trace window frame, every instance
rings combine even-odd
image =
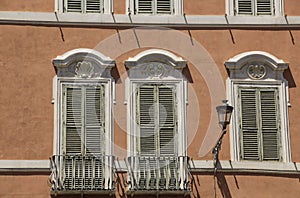
[[[284,0],[272,0],[274,1],[274,5],[273,12],[271,15],[258,15],[254,13],[251,15],[242,14],[238,14],[236,11],[236,2],[239,0],[227,0],[226,3],[226,12],[229,16],[233,16],[250,17],[269,17],[280,16],[284,16]]]
[[[177,92],[176,96],[177,104],[177,130],[176,128],[177,141],[173,143],[177,146],[177,151],[174,152],[177,153],[177,156],[185,156],[186,150],[185,115],[185,104],[184,84],[185,84],[183,80],[159,80],[161,81],[153,80],[134,80],[130,79],[132,80],[127,81],[128,95],[127,94],[130,109],[128,111],[128,125],[129,126],[128,131],[132,132],[128,137],[128,156],[140,156],[139,149],[140,146],[139,141],[139,127],[137,123],[136,125],[137,120],[136,115],[137,107],[136,109],[137,104],[137,100],[135,96],[136,92],[136,88],[141,84],[169,84],[175,86]]]
[[[175,140],[177,144],[177,159],[179,160],[178,169],[178,176],[180,179],[178,183],[178,188],[182,189],[186,188],[184,182],[187,181],[186,168],[187,143],[186,120],[187,90],[187,82],[182,74],[182,70],[186,65],[186,61],[167,51],[158,49],[150,49],[152,50],[147,50],[140,53],[134,57],[127,60],[125,64],[128,69],[128,77],[125,82],[126,90],[125,94],[126,98],[125,104],[127,105],[127,131],[129,132],[127,136],[127,153],[129,161],[133,167],[132,174],[137,174],[137,178],[141,169],[138,164],[134,163],[135,162],[129,159],[140,157],[138,151],[138,142],[136,137],[138,137],[138,126],[136,123],[136,102],[135,91],[137,85],[146,83],[151,84],[170,84],[176,86],[177,110],[177,140]],[[135,182],[132,181],[129,187],[130,190],[135,189]]]
[[[143,16],[163,16],[184,15],[183,14],[183,0],[170,0],[173,7],[173,10],[171,7],[171,14],[157,14],[157,9],[153,8],[152,13],[147,14],[143,13],[138,14],[135,5],[137,4],[134,2],[139,0],[126,0],[126,8],[127,6],[126,14],[131,14]],[[153,0],[151,1],[155,1],[157,0]]]
[[[103,10],[100,12],[86,12],[86,10],[82,10],[81,12],[68,12],[66,9],[67,0],[55,0],[55,12],[61,13],[72,14],[105,14],[111,14],[113,10],[113,0],[103,0]],[[81,1],[85,1],[87,0],[83,0]]]
[[[57,156],[62,159],[60,156],[69,155],[64,153],[65,141],[65,132],[63,124],[64,120],[64,90],[66,85],[76,86],[79,85],[99,84],[104,85],[105,99],[105,113],[105,141],[104,153],[103,155],[106,163],[104,165],[104,176],[105,180],[104,189],[112,189],[113,185],[112,162],[113,164],[113,133],[114,135],[113,126],[113,106],[115,99],[115,83],[110,73],[111,68],[115,65],[114,61],[97,51],[91,49],[82,48],[69,51],[62,55],[55,58],[52,62],[55,68],[56,75],[53,79],[53,97],[52,102],[54,105],[54,131],[53,152],[53,156]],[[62,167],[60,167],[58,175],[60,177],[64,177]],[[61,163],[63,161],[58,159],[57,163]],[[81,155],[85,155],[81,151]]]
[[[230,142],[231,160],[233,161],[268,162],[264,160],[261,161],[257,160],[245,160],[241,159],[240,114],[238,92],[240,88],[254,88],[252,89],[261,88],[259,89],[273,88],[278,90],[278,102],[280,125],[280,130],[281,140],[279,144],[281,147],[281,159],[275,162],[291,162],[290,138],[288,120],[288,106],[290,106],[288,92],[288,83],[283,76],[283,71],[288,68],[288,64],[268,53],[255,51],[240,54],[230,59],[229,61],[225,62],[225,66],[230,70],[230,77],[226,80],[227,96],[229,102],[234,108],[232,119],[230,126]],[[266,75],[259,79],[254,79],[250,78],[247,69],[252,62],[257,63],[263,63],[266,68]]]

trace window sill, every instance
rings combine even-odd
[[[92,14],[70,13],[58,13],[58,14],[47,12],[22,12],[0,11],[0,24],[19,25],[48,26],[89,27],[108,27],[110,28],[123,27],[157,26],[179,28],[254,28],[266,29],[270,28],[283,29],[300,27],[300,16],[289,16],[286,18],[283,16],[236,16],[208,15],[164,15],[166,16],[159,15],[155,16],[139,15],[130,15],[120,14],[116,15],[108,14],[98,14],[90,13]]]
[[[244,161],[227,161],[223,160],[225,161],[220,161],[220,163],[218,167],[218,172],[229,173],[244,173],[267,174],[294,174],[299,175],[300,173],[300,163],[295,163],[289,162],[291,163],[277,162],[266,162]],[[213,161],[211,160],[196,160],[190,162],[190,171],[193,172],[200,172],[206,173],[215,171],[214,170]]]

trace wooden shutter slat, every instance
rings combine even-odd
[[[105,118],[104,114],[105,108],[104,110],[105,105],[104,90],[104,86],[100,86],[94,87],[88,86],[90,87],[86,87],[85,112],[86,128],[85,126],[86,144],[86,153],[93,154],[102,154],[104,150],[104,128]]]
[[[74,88],[68,87],[65,92],[66,96],[65,106],[66,128],[66,153],[69,154],[76,154],[81,153],[82,139],[81,141],[82,131],[82,113],[81,115],[82,107],[82,90],[80,87]]]
[[[160,154],[163,155],[174,155],[175,153],[174,143],[175,121],[175,88],[173,87],[161,86],[158,87],[159,115],[159,125],[160,129],[159,134]]]
[[[82,12],[82,0],[67,0],[67,12]]]
[[[257,0],[257,15],[271,15],[272,13],[272,0]]]
[[[156,3],[157,9],[157,14],[171,14],[172,12],[172,4],[171,0],[157,0],[157,5]]]
[[[257,117],[257,94],[255,90],[251,90],[243,89],[245,90],[241,90],[240,94],[241,106],[241,118],[242,140],[242,155],[243,159],[248,160],[258,160],[259,158],[259,138],[258,134]]]
[[[262,132],[263,154],[263,160],[278,160],[279,158],[278,143],[278,129],[277,122],[278,124],[277,114],[278,116],[277,109],[277,102],[276,98],[277,98],[275,90],[272,90],[268,91],[262,90],[260,94],[261,94],[261,112],[262,128]]]
[[[153,3],[154,0],[137,0],[137,9],[139,14],[152,14],[153,12],[153,5],[154,1]]]
[[[86,12],[89,13],[101,13],[103,8],[103,0],[86,0]]]
[[[253,13],[253,0],[237,0],[237,10],[238,14],[252,15]]]

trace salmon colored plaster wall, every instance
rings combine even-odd
[[[226,11],[225,8],[225,0],[208,0],[210,1],[204,0],[183,0],[184,4],[183,6],[184,10],[184,13],[187,15],[224,15]]]
[[[300,14],[299,8],[300,6],[300,1],[296,0],[284,0],[284,11],[285,11],[284,13],[289,16],[299,16]]]
[[[55,0],[1,0],[0,3],[0,11],[21,11],[40,12],[54,12],[55,3]]]
[[[52,78],[56,75],[51,60],[57,56],[75,48],[94,48],[102,41],[111,35],[116,34],[116,30],[66,28],[62,28],[65,40],[63,42],[58,28],[29,27],[2,26],[0,30],[0,41],[4,47],[0,48],[0,60],[2,84],[0,88],[1,95],[0,100],[1,121],[0,159],[46,159],[52,154],[53,146],[53,107],[51,103],[52,93]],[[288,31],[278,31],[232,30],[234,44],[228,30],[194,30],[190,31],[192,38],[197,45],[202,45],[207,51],[215,62],[220,72],[224,86],[228,76],[224,62],[237,54],[253,50],[266,51],[290,63],[290,70],[284,73],[290,85],[289,91],[292,105],[289,109],[292,155],[294,161],[300,161],[299,142],[300,137],[297,132],[300,126],[298,118],[300,111],[297,105],[300,94],[297,84],[299,83],[299,62],[300,47],[292,44],[290,35]],[[211,102],[207,84],[195,66],[188,61],[189,88],[194,90],[197,96],[201,116],[195,137],[189,137],[189,143],[188,154],[195,159],[213,159],[209,151],[206,156],[199,156],[199,151],[207,131],[210,118]],[[117,102],[115,106],[115,115],[120,117],[115,123],[115,146],[121,149],[115,149],[117,156],[125,156],[127,147],[126,106],[124,100],[125,81],[121,78],[126,77],[124,61],[147,49],[146,48],[131,51],[116,58],[116,67],[113,72],[116,76],[121,76],[120,80],[116,77],[117,83]],[[229,135],[226,134],[220,155],[220,159],[230,159],[229,144]],[[188,104],[187,118],[189,122],[194,107]],[[300,38],[300,31],[292,31],[296,43]],[[181,31],[188,36],[188,31]],[[210,146],[214,145],[213,141]]]

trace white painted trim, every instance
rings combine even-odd
[[[274,0],[275,6],[275,11],[274,15],[277,16],[284,16],[284,0]],[[237,0],[226,0],[226,14],[230,16],[234,16],[236,14],[234,13],[235,7],[235,1]],[[256,16],[250,16],[253,17],[258,17]]]
[[[247,16],[227,16],[228,24],[226,20],[225,16],[217,15],[208,16],[200,15],[173,16],[156,16],[134,15],[129,16],[124,14],[117,14],[113,16],[110,14],[96,14],[88,13],[90,14],[67,13],[57,13],[58,21],[54,13],[44,12],[22,12],[0,11],[0,24],[23,25],[46,26],[77,26],[84,27],[82,26],[97,27],[129,27],[152,26],[177,27],[186,28],[264,28],[273,28],[277,29],[284,28],[295,28],[300,27],[300,16],[287,16],[288,25],[284,16],[280,16],[276,17],[272,16],[259,16],[255,17]]]
[[[284,172],[296,173],[300,174],[300,163],[295,163],[289,162],[291,163],[273,162],[258,162],[246,161],[240,162],[221,160],[220,162],[221,168],[217,171],[231,171],[236,173],[243,172],[253,172],[257,173],[272,172],[277,173]],[[43,171],[48,173],[50,170],[50,160],[0,160],[0,173],[10,172],[14,172],[23,171],[27,173]],[[213,171],[214,167],[212,160],[190,160],[190,172],[206,172]],[[126,162],[122,160],[117,163],[116,171],[127,172]]]
[[[0,169],[49,169],[50,171],[50,161],[48,160],[0,160]]]
[[[224,171],[229,170],[237,172],[248,172],[255,171],[256,173],[271,172],[295,172],[299,174],[300,174],[300,163],[295,163],[289,162],[291,163],[275,162],[266,162],[244,161],[239,161],[241,162],[231,161],[221,160],[220,162],[221,168],[218,169],[218,171]],[[190,161],[190,171],[199,171],[204,172],[209,170],[213,171],[214,167],[213,160],[196,160],[194,161]]]
[[[104,14],[108,14],[112,13],[113,9],[113,5],[112,1],[114,0],[103,0],[104,6]],[[55,0],[55,11],[57,11],[59,13],[64,13],[64,1],[66,0]]]
[[[259,51],[253,51],[240,54],[232,58],[225,62],[225,66],[229,69],[230,73],[230,78],[226,80],[227,97],[231,105],[234,106],[234,112],[233,110],[231,125],[229,126],[230,130],[230,145],[231,161],[240,161],[240,153],[239,120],[239,116],[238,89],[241,87],[252,87],[256,88],[261,87],[272,87],[278,89],[279,99],[280,122],[281,138],[281,152],[282,162],[291,162],[290,136],[289,129],[288,109],[289,101],[288,85],[287,81],[283,78],[283,71],[288,68],[288,64],[272,55],[268,53]],[[247,74],[247,65],[252,62],[259,62],[265,64],[267,75],[262,79],[257,80],[249,78]]]
[[[169,16],[183,15],[183,0],[173,0],[173,4],[174,12],[171,13],[174,13]],[[129,14],[134,15],[134,9],[135,11],[134,5],[134,1],[136,0],[126,0],[126,14]],[[138,15],[144,15],[145,17],[145,14],[135,14]],[[151,15],[147,15],[149,16],[153,15],[152,13]]]

